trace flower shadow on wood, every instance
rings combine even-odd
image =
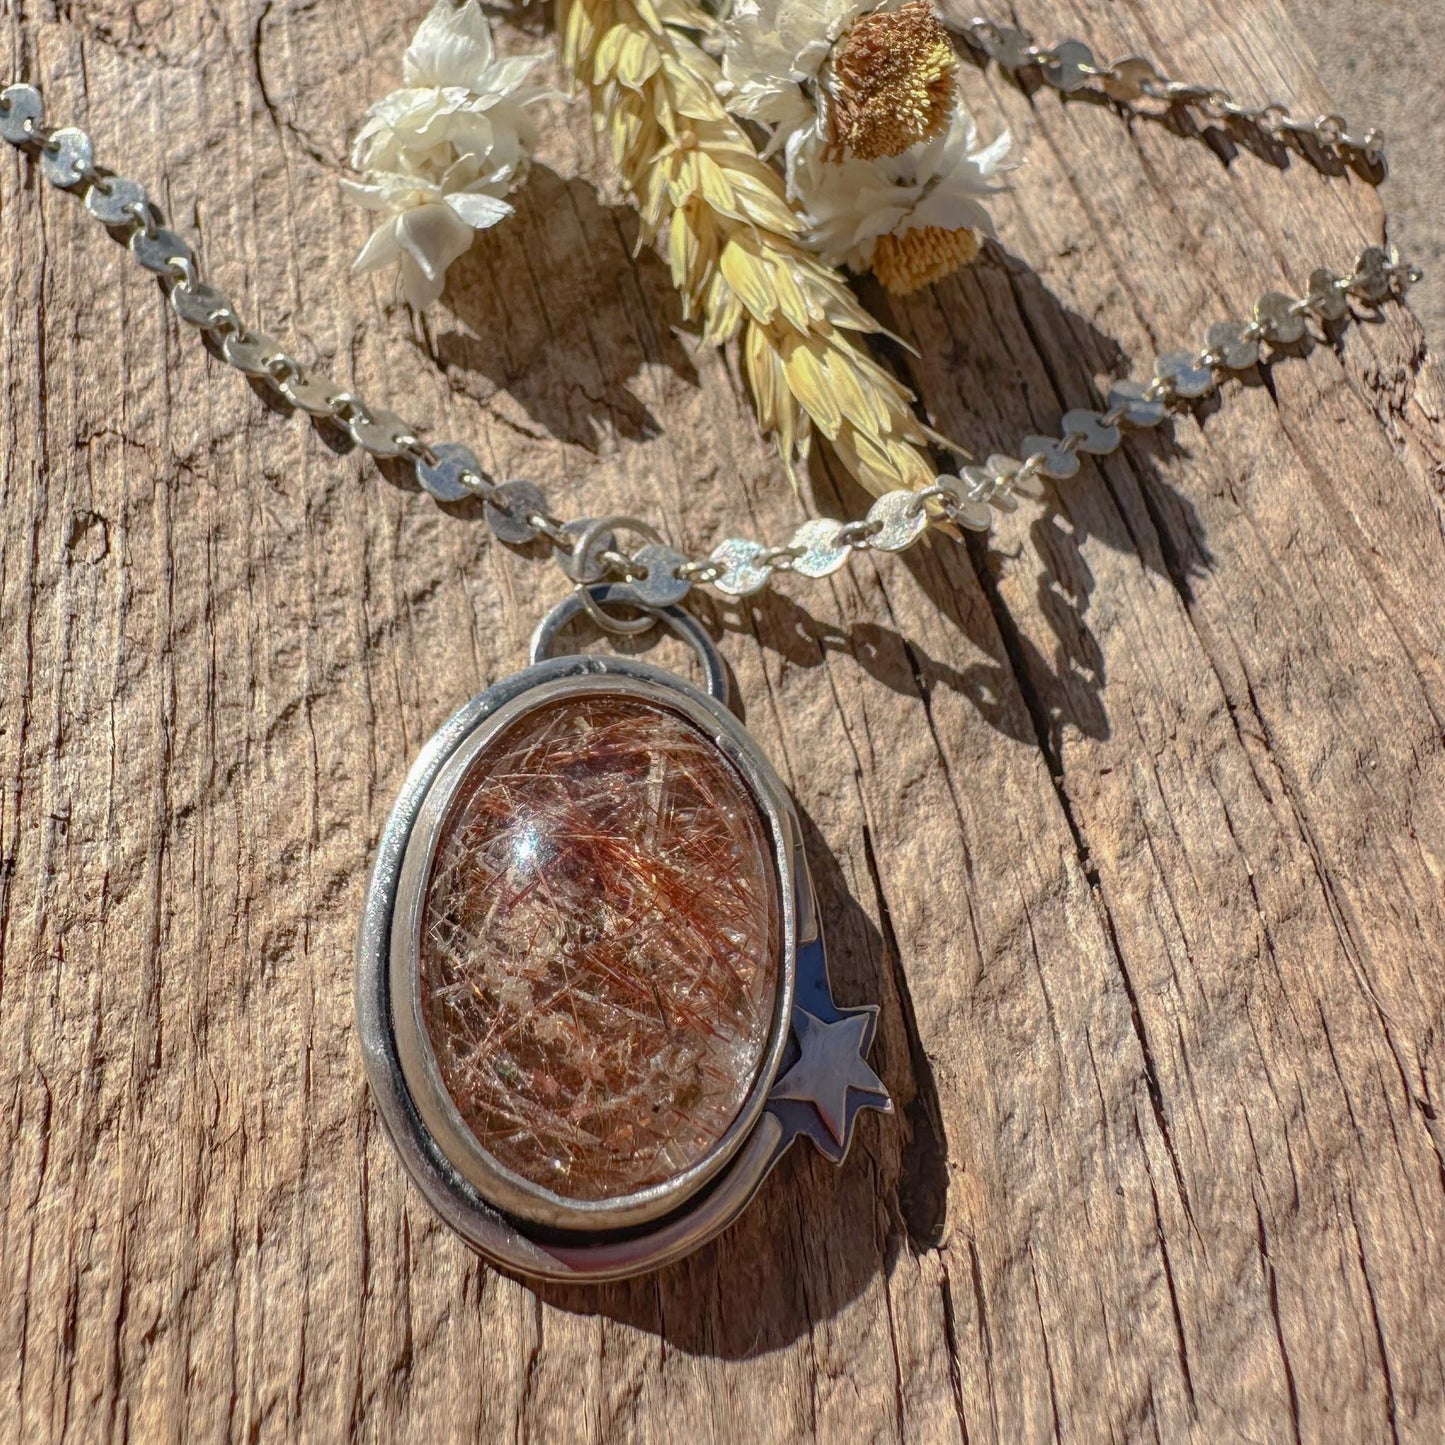
[[[675,330],[682,325],[680,301],[662,261],[649,247],[634,255],[638,222],[631,207],[604,205],[591,185],[534,165],[527,184],[512,197],[518,213],[504,225],[480,233],[475,244],[450,270],[445,298],[456,324],[441,323],[431,340],[433,358],[457,389],[487,403],[501,390],[549,436],[597,452],[614,436],[643,441],[659,435],[663,427],[635,384],[645,367],[667,367],[691,387],[698,375]]]

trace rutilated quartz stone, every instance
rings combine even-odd
[[[746,1100],[768,1046],[779,979],[780,902],[768,827],[748,787],[726,757],[688,720],[664,706],[623,694],[592,694],[549,701],[513,721],[473,760],[443,825],[425,898],[420,961],[422,1013],[446,1089],[481,1147],[513,1173],[570,1201],[616,1199],[675,1177],[702,1159],[720,1140]]]

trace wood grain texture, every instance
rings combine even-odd
[[[559,576],[493,544],[466,508],[441,509],[274,411],[167,318],[153,286],[81,211],[8,149],[0,159],[0,1076],[0,1435],[7,1439],[869,1440],[1438,1440],[1445,1429],[1445,453],[1441,388],[1410,316],[1393,309],[1105,461],[971,551],[943,544],[712,612],[756,734],[800,802],[842,999],[883,1003],[878,1061],[900,1109],[868,1120],[841,1172],[799,1149],[722,1241],[652,1279],[596,1291],[532,1290],[486,1268],[430,1217],[378,1130],[352,1031],[350,944],[372,846],[415,749],[473,691],[514,668]],[[519,213],[458,265],[446,307],[416,326],[389,286],[347,274],[366,225],[335,184],[361,105],[390,86],[419,7],[376,0],[0,0],[3,68],[43,83],[51,115],[89,127],[105,161],[145,182],[248,317],[439,436],[471,439],[492,468],[537,479],[565,513],[641,513],[692,549],[730,531],[785,534],[805,506],[857,514],[862,498],[825,466],[801,502],[755,429],[733,359],[699,350],[682,330],[668,278],[609,185],[579,108],[556,107]],[[1367,185],[967,71],[984,132],[1014,127],[1029,158],[999,210],[1001,246],[972,271],[891,311],[922,357],[906,364],[931,420],[975,449],[1008,449],[1207,324],[1381,236],[1381,206]],[[1276,0],[1018,0],[1025,24],[1316,111],[1326,100]],[[501,26],[509,50],[542,44],[548,22],[522,10]]]

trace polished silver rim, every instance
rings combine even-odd
[[[670,1212],[719,1173],[761,1114],[786,1042],[793,992],[780,968],[775,989],[769,1038],[743,1106],[716,1144],[693,1166],[656,1185],[631,1194],[592,1201],[571,1200],[521,1176],[501,1164],[476,1141],[444,1084],[423,1015],[420,981],[420,948],[426,891],[439,841],[454,811],[456,799],[476,759],[501,732],[528,713],[562,699],[604,695],[636,697],[663,707],[686,718],[727,758],[753,795],[770,834],[779,900],[779,930],[773,945],[780,962],[796,952],[795,914],[790,905],[793,881],[786,824],[753,758],[719,727],[709,703],[647,678],[610,671],[607,676],[573,675],[540,681],[479,721],[446,761],[422,802],[406,847],[393,913],[390,962],[392,1021],[404,1075],[419,1113],[458,1170],[485,1196],[514,1216],[555,1229],[617,1229],[652,1221]]]
[[[715,700],[674,675],[633,659],[574,655],[541,663],[490,688],[458,712],[432,739],[413,768],[382,836],[364,910],[358,945],[358,1024],[367,1071],[384,1122],[411,1176],[447,1222],[493,1261],[539,1277],[601,1279],[637,1273],[686,1254],[726,1226],[749,1201],[788,1139],[773,1112],[764,1112],[786,1048],[794,998],[800,914],[810,926],[813,903],[795,817],[785,789],[736,718]],[[699,725],[742,774],[770,827],[780,891],[780,964],[772,1033],[743,1110],[715,1149],[683,1175],[625,1199],[583,1204],[556,1196],[506,1170],[480,1148],[444,1087],[419,1013],[417,949],[421,893],[448,804],[477,750],[510,720],[559,695],[622,691],[660,701]]]

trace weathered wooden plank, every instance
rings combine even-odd
[[[556,579],[265,407],[167,322],[155,294],[76,207],[8,153],[0,162],[4,258],[0,507],[0,1046],[7,1104],[0,1217],[0,1420],[7,1436],[636,1439],[1437,1438],[1442,1422],[1441,954],[1445,844],[1445,505],[1440,387],[1411,320],[1392,312],[1068,483],[1051,509],[1018,514],[986,552],[941,545],[716,614],[754,731],[799,798],[843,994],[884,1002],[880,1057],[899,1114],[869,1123],[843,1172],[797,1156],[724,1240],[656,1278],[594,1292],[530,1290],[483,1267],[428,1216],[377,1131],[351,1033],[349,944],[371,846],[414,749],[462,698],[514,666]],[[801,507],[754,427],[734,366],[683,337],[667,277],[606,184],[581,115],[558,107],[517,219],[481,241],[427,329],[346,269],[365,227],[334,187],[361,98],[386,88],[414,15],[385,6],[96,4],[3,10],[0,51],[158,195],[250,317],[441,434],[471,437],[496,469],[536,477],[565,509],[647,514],[692,548],[740,527],[784,532]],[[965,79],[986,130],[1009,123],[1029,155],[1000,211],[1001,247],[973,272],[895,310],[930,417],[969,446],[1007,449],[1205,323],[1381,234],[1371,190],[972,73]],[[1016,13],[1040,34],[1087,33],[1108,53],[1147,49],[1175,70],[1318,108],[1324,99],[1277,3],[1028,1]],[[821,467],[816,505],[857,509],[857,492]],[[503,39],[530,47],[542,22],[524,13]]]

